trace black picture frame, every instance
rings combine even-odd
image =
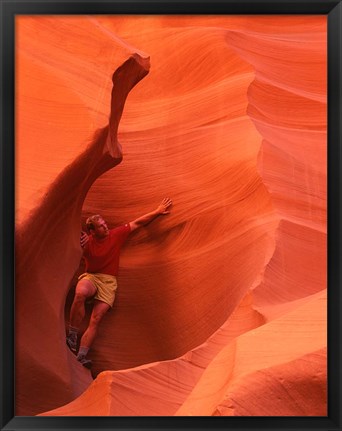
[[[152,430],[219,429],[246,430],[341,430],[341,348],[342,344],[341,333],[341,239],[341,131],[342,118],[341,113],[341,45],[342,9],[341,0],[189,0],[147,0],[127,0],[123,1],[107,0],[72,0],[68,1],[48,0],[0,0],[1,24],[1,139],[0,220],[1,231],[0,238],[1,309],[1,361],[0,418],[1,430],[71,430],[75,429]],[[328,15],[328,289],[328,417],[114,417],[15,417],[14,394],[14,347],[15,343],[14,320],[15,291],[14,264],[15,245],[14,240],[14,194],[15,186],[14,157],[15,153],[14,98],[15,84],[14,80],[15,52],[14,17],[19,14],[114,14],[118,13],[133,14],[317,14]]]

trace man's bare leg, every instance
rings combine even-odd
[[[76,287],[74,299],[71,307],[70,314],[69,327],[67,339],[67,343],[70,348],[74,353],[77,349],[77,337],[81,323],[84,317],[85,313],[85,301],[95,295],[96,289],[94,285],[88,280],[83,279],[78,282]]]
[[[94,305],[90,319],[89,325],[82,337],[80,343],[80,347],[77,358],[82,364],[88,368],[92,365],[90,360],[86,359],[86,356],[95,338],[97,333],[98,327],[103,317],[110,308],[110,306],[106,303],[95,299]]]

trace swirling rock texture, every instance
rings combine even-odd
[[[326,394],[326,17],[320,16],[136,16],[28,17],[17,17],[16,263],[16,367],[17,415],[132,415],[321,416],[327,413]],[[82,270],[79,231],[87,215],[100,212],[112,227],[152,210],[165,195],[173,198],[172,212],[131,235],[122,253],[118,293],[114,308],[106,315],[90,355],[94,363],[92,374],[81,366],[65,345],[65,327],[77,273]],[[122,162],[116,155],[117,136],[106,138],[114,70],[114,117],[124,154]]]

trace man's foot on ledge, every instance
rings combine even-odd
[[[72,334],[71,334],[67,336],[66,341],[67,344],[71,351],[76,354],[77,348],[77,336],[75,336]]]
[[[85,367],[89,369],[90,369],[92,365],[92,361],[89,359],[88,359],[83,355],[78,355],[77,358],[78,361]]]

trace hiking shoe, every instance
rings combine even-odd
[[[89,359],[88,359],[83,355],[78,355],[77,358],[78,361],[85,367],[89,369],[90,369],[92,365],[92,361]]]
[[[77,335],[71,334],[69,334],[66,339],[66,342],[68,346],[72,352],[76,353],[77,349]]]

